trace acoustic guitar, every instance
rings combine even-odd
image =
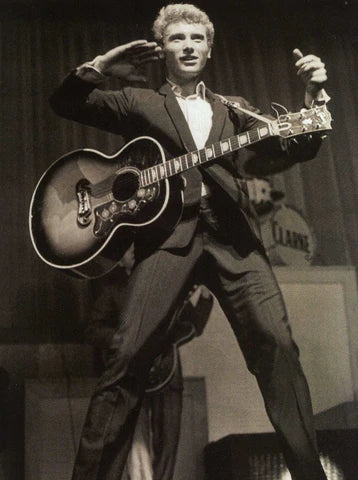
[[[132,140],[112,157],[91,149],[79,149],[63,156],[53,163],[41,177],[32,196],[29,219],[30,233],[33,246],[40,258],[50,266],[72,272],[81,277],[96,278],[110,271],[128,248],[136,231],[150,225],[160,229],[172,230],[180,219],[183,206],[183,186],[181,173],[240,149],[274,136],[289,138],[313,132],[325,132],[331,129],[331,116],[325,105],[298,112],[281,115],[271,122],[192,152],[167,160],[162,147],[154,138],[143,136]]]

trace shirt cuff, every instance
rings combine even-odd
[[[329,96],[326,92],[325,89],[321,89],[314,98],[310,93],[306,92],[305,95],[305,105],[307,108],[311,108],[313,104],[314,105],[322,105],[328,103],[331,98]]]
[[[98,85],[104,82],[106,78],[107,77],[103,74],[102,74],[100,70],[93,65],[95,61],[94,59],[92,62],[87,62],[76,68],[76,75],[83,80],[88,82],[91,83]]]

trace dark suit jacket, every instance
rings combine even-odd
[[[172,158],[197,149],[189,128],[171,87],[165,83],[158,91],[128,87],[118,91],[105,91],[95,88],[93,84],[83,81],[72,72],[54,93],[50,100],[51,105],[55,112],[61,116],[88,125],[121,135],[128,141],[136,137],[145,135],[153,137],[161,143],[168,158]],[[161,241],[160,248],[178,248],[187,246],[193,236],[197,222],[202,178],[210,184],[215,194],[215,202],[226,204],[223,212],[230,211],[230,221],[235,223],[232,227],[233,237],[241,236],[241,242],[250,242],[253,237],[257,239],[259,235],[254,211],[251,205],[246,191],[239,184],[233,153],[201,167],[185,172],[186,186],[184,190],[184,205],[192,213],[188,216],[184,216],[173,232]],[[223,104],[217,96],[207,89],[207,99],[211,104],[213,112],[213,125],[206,145],[208,145],[257,126],[260,122],[256,119],[236,110],[231,110]],[[312,158],[318,149],[320,141],[318,137],[313,137],[302,146],[295,144],[288,152],[283,152],[277,139],[269,139],[254,147],[258,152],[273,155],[288,156],[287,161],[292,163]],[[240,103],[244,108],[258,112],[243,97],[227,97]]]

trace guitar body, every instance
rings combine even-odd
[[[169,338],[169,344],[165,351],[157,356],[150,371],[146,387],[146,393],[157,393],[163,390],[172,380],[177,370],[179,361],[179,354],[178,350],[180,346],[192,340],[196,335],[196,331],[194,325],[189,321],[183,321],[179,318],[174,330],[173,338]],[[184,306],[179,311],[175,318],[180,317],[180,314],[184,311]],[[189,301],[188,299],[184,305],[185,305]]]
[[[157,141],[149,137],[139,137],[126,145],[115,156],[109,157],[94,150],[86,149],[74,151],[58,159],[42,176],[34,192],[30,207],[30,234],[36,252],[47,264],[60,269],[69,270],[82,277],[93,278],[101,276],[114,268],[132,242],[136,228],[144,228],[155,222],[158,229],[171,230],[180,218],[182,207],[181,177],[162,180],[145,187],[140,187],[140,172],[147,168],[165,162],[164,151]]]

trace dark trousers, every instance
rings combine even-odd
[[[150,478],[154,480],[173,480],[176,462],[177,449],[179,445],[182,404],[182,390],[169,387],[155,394],[145,395],[139,419],[134,436],[134,444],[131,448],[127,462],[127,468],[125,469],[124,478],[130,480],[146,478]],[[139,426],[139,432],[136,431]]]
[[[121,314],[120,326],[113,337],[103,374],[93,394],[85,422],[73,474],[72,480],[119,480],[124,467],[142,398],[149,366],[165,341],[167,323],[172,317],[175,307],[198,277],[216,296],[231,325],[245,357],[248,368],[255,375],[264,399],[266,410],[280,440],[287,464],[294,480],[326,480],[317,452],[309,390],[299,362],[297,347],[293,341],[282,296],[271,268],[258,242],[253,241],[250,246],[231,245],[229,228],[226,236],[210,226],[211,218],[201,222],[201,227],[189,247],[178,251],[158,250],[140,262],[130,277]]]
[[[172,480],[175,468],[177,450],[179,441],[182,406],[182,391],[177,389],[173,389],[169,387],[157,394],[145,397],[145,402],[151,413],[152,449],[153,447],[153,480]]]

